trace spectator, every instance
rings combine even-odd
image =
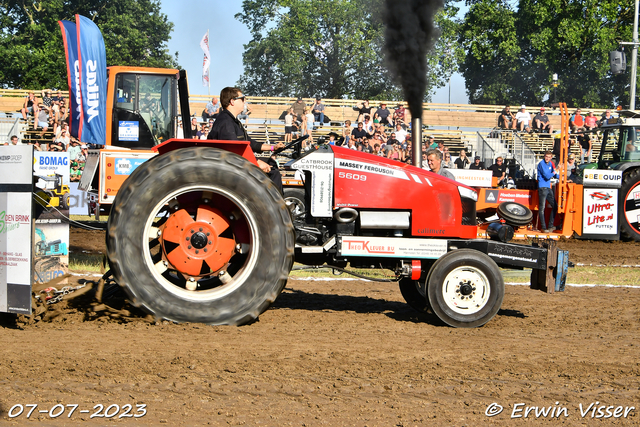
[[[214,96],[206,105],[202,113],[202,120],[207,121],[210,119],[216,119],[219,113],[220,105],[217,97]]]
[[[195,139],[202,139],[206,139],[208,132],[206,131],[205,124],[201,124],[198,126],[198,130],[196,132]]]
[[[451,156],[449,152],[446,152],[442,155],[444,156],[442,164],[442,167],[452,169],[454,168],[454,164],[451,158]]]
[[[389,120],[391,114],[390,110],[387,109],[386,103],[381,103],[374,116],[374,120],[376,118],[378,119],[380,124],[392,125],[391,124]]]
[[[539,112],[534,118],[533,126],[534,130],[538,131],[542,133],[546,133],[553,134],[553,127],[549,121],[549,119],[545,112],[545,108],[543,106]]]
[[[27,121],[27,114],[29,113],[33,114],[34,119],[33,124],[34,131],[37,127],[38,115],[38,107],[39,103],[37,97],[35,97],[34,92],[30,91],[26,97],[23,104],[21,111],[24,120]]]
[[[284,120],[285,128],[284,127],[285,131],[284,143],[286,144],[292,141],[293,124],[293,120],[294,116],[293,109],[291,106],[288,110]]]
[[[369,106],[369,102],[368,100],[364,100],[361,104],[357,104],[359,105],[353,107],[353,110],[358,112],[358,116],[357,121],[359,122],[363,120],[365,115],[370,115],[372,107]]]
[[[357,146],[356,143],[357,139],[355,138],[351,138],[347,146],[348,149],[357,150]]]
[[[381,148],[380,144],[376,143],[375,142],[373,149],[372,154],[379,156],[383,156],[385,155],[381,152]]]
[[[502,111],[498,119],[498,127],[502,129],[509,129],[516,130],[516,120],[514,114],[510,110],[510,106],[507,105]]]
[[[537,167],[538,192],[539,208],[539,225],[545,233],[553,232],[555,229],[554,225],[555,211],[557,210],[557,206],[551,185],[551,179],[558,176],[557,168],[556,170],[551,161],[553,153],[547,150],[544,155],[544,159],[540,161]],[[548,227],[545,221],[545,207],[547,202],[551,208],[551,212]]]
[[[336,145],[337,139],[336,141],[337,134],[333,132],[330,132],[329,134],[329,138],[326,143],[330,145]]]
[[[77,140],[74,139],[70,141],[70,145],[68,148],[69,156],[70,160],[75,161],[77,160],[77,158],[81,152],[81,148],[80,145]],[[67,131],[62,131],[65,132]]]
[[[48,151],[62,152],[66,151],[66,147],[64,143],[60,139],[56,139],[51,141],[48,143]]]
[[[466,152],[463,148],[460,152],[459,157],[455,160],[454,165],[455,163],[455,168],[460,169],[468,169],[470,165],[470,161],[468,157],[466,156]]]
[[[568,178],[567,176],[568,181],[577,183],[581,183],[581,179],[577,174],[578,169],[577,164],[575,160],[575,155],[571,152],[568,157],[567,164],[567,172]]]
[[[49,112],[51,115],[53,104],[53,99],[51,96],[51,90],[47,89],[43,89],[45,90],[42,90],[42,104]]]
[[[405,160],[404,153],[401,148],[399,144],[393,144],[391,150],[388,151],[388,155],[387,158],[398,161],[402,162]]]
[[[602,114],[601,119],[598,123],[599,128],[600,127],[610,119],[613,118],[611,112],[611,110],[607,110]]]
[[[325,109],[325,105],[321,103],[321,97],[316,97],[316,103],[315,103],[312,111],[314,118],[315,121],[320,123],[320,127],[324,125],[325,116],[324,113]]]
[[[248,117],[252,112],[249,102],[245,100],[243,110],[238,114],[237,119],[240,120],[248,120]],[[246,126],[246,121],[245,123],[245,128]]]
[[[395,132],[396,138],[400,143],[404,143],[405,140],[407,136],[407,132],[403,129],[401,124],[396,124],[396,130]]]
[[[438,147],[438,145],[435,141],[434,137],[433,136],[429,136],[428,139],[428,147],[426,148],[433,149],[434,149]],[[426,150],[425,151],[426,153]]]
[[[302,99],[302,97],[298,97],[296,101],[291,106],[296,116],[302,120],[302,116],[306,113],[304,111],[307,107],[306,108],[306,104]]]
[[[446,148],[443,141],[438,141],[437,144],[436,149],[440,151],[443,155],[444,156],[446,149]]]
[[[191,122],[191,139],[198,139],[198,133],[200,130],[199,128],[197,119],[194,117],[192,117]]]
[[[343,144],[348,145],[349,140],[351,136],[352,129],[351,128],[351,121],[349,120],[345,120],[345,123],[342,132],[343,140],[344,138]]]
[[[49,113],[47,109],[41,104],[38,107],[38,127],[42,129],[40,136],[43,139],[44,135],[49,128]]]
[[[83,170],[85,164],[88,156],[88,148],[86,144],[81,144],[80,149],[81,147],[81,153],[77,155],[76,159],[79,164],[80,171],[81,170]]]
[[[477,155],[474,159],[474,163],[469,166],[469,169],[474,170],[486,170],[483,163],[481,162],[481,158],[478,156]]]
[[[373,149],[371,148],[371,144],[369,139],[367,138],[366,137],[361,145],[361,151],[367,153],[372,153]]]
[[[577,108],[571,117],[570,120],[570,127],[572,132],[575,133],[580,132],[578,131],[584,130],[584,116],[581,115],[581,109]]]
[[[492,171],[492,176],[498,178],[497,183],[498,187],[504,187],[507,183],[507,166],[505,165],[502,157],[498,157],[495,164],[491,165],[488,169]]]
[[[13,134],[10,138],[10,145],[18,145],[19,139],[18,141],[18,136],[14,135]],[[7,145],[9,145],[8,143]]]
[[[592,148],[592,144],[591,135],[587,134],[583,132],[577,133],[577,141],[580,146],[581,156],[581,164],[585,162],[585,158],[587,163],[591,163]],[[559,157],[559,149],[557,154],[556,152],[556,156]],[[554,146],[554,152],[556,151]]]
[[[402,104],[398,104],[393,114],[393,118],[394,126],[398,124],[399,124],[403,125],[405,120],[405,112],[406,112],[405,108]]]
[[[427,157],[427,152],[425,151],[424,150],[421,154],[422,157],[421,168],[425,170],[430,170]]]
[[[307,107],[305,110],[305,117],[302,122],[306,122],[306,134],[309,135],[309,138],[303,142],[303,148],[306,144],[306,146],[310,146],[313,142],[313,127],[314,117],[310,110]]]
[[[526,112],[526,105],[522,104],[519,112],[515,115],[516,125],[517,129],[521,132],[527,132],[531,133],[530,123],[531,119],[530,113]]]
[[[442,161],[443,159],[442,154],[439,150],[433,149],[427,150],[427,161],[429,168],[432,172],[453,180],[455,179],[453,175],[449,171],[442,167]]]
[[[363,123],[359,122],[357,126],[357,128],[354,128],[351,133],[352,139],[353,139],[358,143],[362,142],[363,139],[367,136],[367,132],[364,130]]]
[[[369,135],[373,135],[374,133],[374,128],[373,124],[370,119],[370,116],[365,114],[363,124],[363,128],[367,133]]]
[[[73,182],[79,182],[81,177],[82,171],[79,169],[79,165],[77,161],[73,161],[71,162],[70,175],[70,181]]]
[[[584,126],[586,130],[590,131],[598,127],[597,118],[592,111],[589,111],[586,116],[584,122]]]
[[[184,131],[182,123],[182,120],[179,120],[178,123],[178,127],[176,135],[177,140],[178,139],[184,139]]]

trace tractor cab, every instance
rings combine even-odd
[[[169,139],[177,137],[177,128],[178,104],[177,100],[178,88],[178,70],[148,69],[128,67],[109,67],[109,98],[107,102],[107,111],[111,112],[111,118],[107,125],[108,145],[134,149],[149,149]]]
[[[619,117],[610,119],[603,123],[601,128],[603,131],[601,148],[597,163],[592,164],[589,168],[624,170],[632,166],[640,165],[640,111],[621,111]]]

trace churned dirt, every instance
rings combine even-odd
[[[640,345],[639,340],[640,288],[568,287],[564,293],[548,294],[508,284],[501,312],[483,328],[465,330],[446,327],[433,314],[419,315],[404,303],[396,284],[348,280],[291,280],[276,302],[253,324],[237,327],[158,323],[134,309],[117,292],[99,304],[95,297],[99,278],[88,274],[72,280],[88,284],[73,297],[38,313],[39,320],[0,316],[0,425],[82,425],[197,426],[201,425],[332,426],[464,426],[540,424],[549,425],[640,425]],[[638,265],[638,244],[566,241],[573,262],[600,264],[614,260],[616,265]],[[103,232],[73,231],[71,250],[104,251]],[[38,405],[28,419],[29,403]]]

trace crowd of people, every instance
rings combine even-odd
[[[48,89],[43,89],[40,100],[33,91],[29,91],[22,104],[21,113],[26,126],[34,131],[29,138],[24,140],[24,143],[32,145],[35,151],[68,152],[70,160],[70,181],[79,181],[88,155],[88,145],[80,142],[70,134],[68,127],[68,108],[67,101],[60,91],[55,91]],[[22,143],[17,135],[12,135],[9,142],[3,145],[17,145]],[[29,127],[30,114],[33,121]]]

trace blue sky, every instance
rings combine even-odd
[[[193,0],[189,1],[163,0],[161,6],[162,11],[175,26],[168,44],[170,54],[178,52],[178,61],[181,67],[187,70],[190,93],[208,95],[208,88],[202,84],[202,69],[203,53],[199,46],[201,40],[208,29],[210,36],[210,53],[212,60],[210,75],[211,83],[210,94],[218,94],[223,87],[233,85],[237,82],[243,71],[242,56],[244,49],[243,45],[249,42],[251,38],[248,28],[234,17],[241,9],[242,2],[238,0]],[[469,102],[465,92],[464,79],[459,74],[453,76],[451,82],[451,102],[461,104]],[[446,86],[436,92],[431,102],[442,103],[449,103],[449,90]]]

